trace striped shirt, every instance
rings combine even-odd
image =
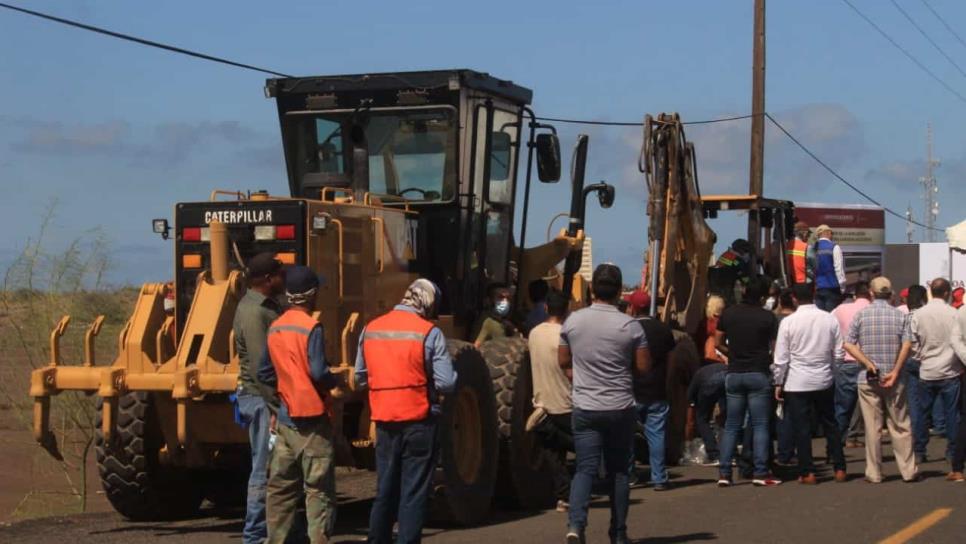
[[[847,343],[859,346],[862,351],[875,365],[881,376],[893,371],[902,343],[912,341],[907,317],[885,300],[877,299],[870,305],[858,312],[853,319],[850,327]],[[864,369],[858,376],[858,383],[866,383],[866,373]]]

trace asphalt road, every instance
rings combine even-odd
[[[851,449],[847,450],[851,480],[842,484],[832,482],[826,466],[821,485],[811,487],[788,482],[776,488],[756,488],[741,480],[733,488],[719,489],[713,484],[717,469],[700,467],[679,467],[672,470],[674,489],[660,494],[647,487],[633,490],[628,534],[637,542],[658,544],[707,541],[744,542],[834,543],[839,542],[940,543],[966,542],[966,483],[950,483],[943,480],[947,466],[941,461],[928,463],[921,469],[927,480],[909,485],[898,478],[894,464],[887,463],[883,470],[888,479],[879,485],[862,481],[864,450]],[[208,512],[196,519],[171,523],[129,523],[112,513],[104,513],[33,520],[0,527],[0,542],[24,544],[59,542],[74,544],[92,542],[105,544],[135,542],[182,543],[240,543],[241,512]],[[554,512],[527,512],[496,510],[487,525],[473,528],[458,528],[435,524],[424,530],[427,543],[524,542],[528,544],[562,542],[567,515]],[[339,508],[336,542],[364,541],[372,487],[372,474],[358,472],[340,479],[340,489],[346,491]],[[606,531],[609,512],[606,499],[594,500],[587,542],[607,542]],[[934,439],[930,449],[938,459],[944,441]],[[824,444],[815,441],[816,454],[824,450]]]

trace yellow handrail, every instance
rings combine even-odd
[[[377,242],[378,250],[378,272],[381,273],[384,271],[384,261],[385,231],[385,227],[384,220],[380,217],[371,217],[372,222],[379,225],[378,231],[378,244]]]
[[[218,195],[235,196],[237,200],[242,200],[245,198],[245,194],[239,191],[221,190],[215,189],[210,194],[209,201],[215,201]]]
[[[344,232],[343,224],[339,219],[331,218],[328,221],[338,227],[338,256],[339,278],[339,297],[340,301],[343,299],[344,295]]]

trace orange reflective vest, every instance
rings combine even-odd
[[[308,339],[311,331],[320,324],[303,310],[292,308],[283,313],[277,320],[272,323],[268,331],[267,348],[278,379],[277,390],[289,413],[293,418],[322,416],[325,412],[325,404],[322,395],[311,378],[308,354]]]
[[[732,267],[740,265],[740,259],[737,253],[729,249],[724,252],[721,255],[718,259],[715,266],[720,268],[727,267]]]
[[[797,284],[804,283],[807,281],[806,270],[806,261],[807,243],[796,237],[792,240],[788,241],[786,245],[786,253],[789,273],[792,281]]]
[[[385,422],[417,421],[427,417],[430,409],[429,392],[425,361],[425,339],[434,326],[431,322],[414,313],[401,310],[393,310],[369,323],[365,329],[362,347],[368,375],[371,420]]]

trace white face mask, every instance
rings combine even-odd
[[[165,298],[163,301],[163,308],[165,312],[170,312],[174,311],[175,307],[175,300],[172,298]]]
[[[500,300],[495,304],[494,309],[496,314],[503,317],[509,314],[510,308],[510,302],[507,300]]]

